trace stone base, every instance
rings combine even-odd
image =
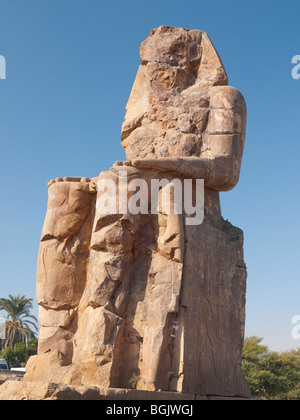
[[[0,371],[0,385],[1,385],[7,381],[22,381],[25,374],[26,373],[15,371]]]
[[[228,397],[218,396],[198,395],[185,393],[141,391],[128,389],[120,389],[95,387],[75,386],[71,386],[51,383],[33,382],[26,382],[6,381],[0,388],[0,400],[27,400],[31,401],[44,400],[77,400],[130,401],[186,401],[209,400],[250,400],[255,398]]]

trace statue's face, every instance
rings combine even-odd
[[[144,64],[149,62],[164,63],[176,67],[184,67],[196,60],[200,60],[201,56],[200,50],[201,36],[200,30],[194,33],[191,31],[186,31],[182,29],[166,27],[163,26],[152,31],[149,37],[141,44],[141,59]]]
[[[200,63],[201,53],[200,42],[201,44],[201,35],[198,30],[195,34],[182,29],[166,27],[161,27],[152,31],[149,38],[141,44],[141,59],[143,64],[147,64],[147,68],[153,76],[153,80],[161,85],[166,89],[177,87],[184,88],[187,82],[186,75],[191,73],[191,67]],[[161,80],[160,73],[162,73],[164,80]]]

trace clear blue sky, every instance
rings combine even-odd
[[[52,178],[64,176],[95,176],[114,162],[126,158],[120,144],[120,133],[126,105],[139,63],[139,46],[153,28],[163,24],[207,31],[221,56],[229,76],[229,82],[244,94],[248,108],[248,125],[245,151],[240,183],[234,191],[222,194],[223,217],[245,230],[245,257],[248,269],[247,315],[246,334],[264,337],[265,343],[276,351],[300,346],[300,342],[291,339],[291,318],[300,312],[299,194],[300,118],[300,81],[291,78],[292,56],[300,54],[300,0],[208,0],[112,1],[90,0],[0,0],[0,52],[7,60],[7,80],[0,80],[0,150],[1,186],[0,297],[19,293],[35,297],[36,267],[39,241],[47,204],[47,182]]]

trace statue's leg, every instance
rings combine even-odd
[[[75,372],[83,384],[96,383],[105,387],[119,386],[119,378],[121,374],[121,369],[118,363],[120,344],[125,325],[124,320],[129,299],[130,283],[130,272],[133,255],[132,251],[135,231],[138,227],[138,216],[132,217],[126,214],[121,214],[116,208],[109,212],[100,207],[105,204],[106,200],[102,200],[107,191],[101,187],[99,181],[103,182],[102,187],[110,186],[113,192],[111,197],[118,205],[119,175],[111,171],[101,172],[98,182],[97,202],[90,244],[90,258],[88,266],[87,283],[84,295],[81,301],[81,315],[79,321],[79,327],[76,336],[77,349],[74,355]]]
[[[170,206],[168,214],[163,214],[164,207],[163,196],[163,189],[160,192],[160,212],[157,219],[158,226],[156,228],[158,232],[156,251],[152,256],[151,265],[148,277],[148,284],[146,298],[146,313],[141,370],[141,380],[138,386],[139,389],[150,390],[168,390],[169,385],[172,375],[172,367],[173,350],[178,326],[177,319],[179,308],[179,301],[181,289],[184,252],[184,223],[183,214],[176,214],[177,208],[174,199],[174,190],[170,194]]]

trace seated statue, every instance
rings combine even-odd
[[[108,171],[94,178],[59,178],[49,183],[49,204],[41,241],[38,265],[37,296],[40,307],[40,322],[39,353],[28,362],[26,380],[79,385],[97,385],[107,388],[129,388],[133,386],[139,390],[180,392],[202,395],[235,396],[248,397],[250,392],[241,370],[245,317],[246,269],[243,257],[243,232],[222,219],[218,192],[231,190],[238,183],[245,140],[246,106],[242,95],[234,87],[229,87],[225,69],[207,34],[201,31],[163,26],[153,30],[141,46],[141,62],[129,100],[121,137],[128,161],[118,162]],[[145,211],[134,214],[119,201],[115,212],[105,212],[99,207],[105,191],[98,187],[102,181],[110,180],[116,192],[130,199],[134,193],[126,188],[131,180],[141,180],[151,189],[152,181],[165,179],[171,183],[175,180],[181,180],[185,194],[185,180],[191,180],[194,194],[198,180],[204,180],[204,211],[202,223],[186,223],[191,214],[176,211],[177,202],[170,191],[172,209],[167,215],[164,209],[164,187],[158,191],[156,214]],[[146,207],[151,208],[151,194],[146,199]]]

